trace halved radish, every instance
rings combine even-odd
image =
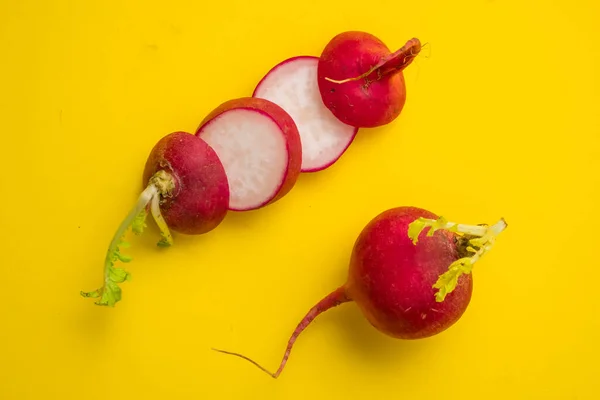
[[[230,197],[229,210],[242,211],[256,209],[279,200],[292,189],[300,173],[302,154],[302,148],[299,134],[296,126],[290,115],[277,105],[267,100],[250,97],[228,100],[216,108],[204,119],[198,128],[196,134],[205,141],[215,150],[225,169],[230,189]]]
[[[337,161],[353,141],[358,129],[339,121],[324,104],[319,89],[317,79],[317,73],[319,58],[311,56],[298,56],[283,61],[270,70],[259,83],[254,92],[253,97],[266,99],[277,104],[290,114],[298,128],[302,144],[302,172],[314,172],[322,170],[330,166]]]

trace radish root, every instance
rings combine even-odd
[[[422,48],[419,39],[413,38],[406,43],[401,49],[390,55],[381,59],[377,64],[364,73],[359,76],[354,77],[341,80],[336,80],[326,77],[324,79],[332,83],[341,84],[362,79],[365,79],[375,72],[377,71],[377,80],[390,73],[401,71],[411,64],[412,60],[419,54]]]
[[[282,360],[278,369],[275,373],[271,372],[250,358],[239,353],[213,348],[212,350],[225,354],[235,356],[243,359],[251,363],[275,379],[279,377],[287,362],[294,344],[298,337],[304,330],[317,316],[326,311],[343,303],[351,301],[351,300],[347,295],[344,287],[342,286],[337,289],[318,302],[304,317],[297,326],[289,340]]]

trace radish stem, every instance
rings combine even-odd
[[[411,223],[408,228],[408,235],[415,245],[418,241],[418,237],[425,228],[429,228],[426,236],[432,236],[437,230],[441,229],[465,235],[466,247],[467,252],[473,255],[460,258],[452,263],[446,272],[441,275],[432,287],[438,289],[436,296],[436,301],[441,302],[445,299],[446,295],[452,292],[456,287],[459,279],[462,274],[470,274],[475,263],[480,260],[483,255],[491,250],[497,236],[507,228],[507,222],[502,218],[492,226],[484,225],[472,225],[460,224],[447,221],[445,218],[441,217],[436,220],[423,218],[419,218]]]
[[[341,80],[336,80],[326,77],[324,79],[330,82],[338,84],[342,84],[362,79],[368,79],[368,77],[377,72],[376,76],[373,76],[371,80],[379,80],[385,75],[402,71],[408,66],[419,53],[421,49],[421,45],[419,39],[413,38],[406,43],[402,48],[391,54],[383,58],[366,72],[358,76],[353,77]]]
[[[128,244],[122,240],[130,226],[135,234],[141,234],[145,226],[145,220],[147,216],[147,208],[150,204],[152,213],[160,229],[163,238],[158,245],[171,245],[172,239],[168,227],[160,212],[159,202],[161,196],[170,196],[175,186],[174,179],[169,173],[161,170],[150,178],[148,185],[140,195],[135,205],[130,211],[119,226],[110,243],[105,259],[103,279],[103,287],[91,292],[79,292],[84,297],[101,298],[94,304],[108,306],[114,306],[121,298],[121,290],[118,284],[130,279],[131,275],[122,268],[114,268],[115,262],[120,261],[126,263],[131,261],[131,257],[121,254],[120,247],[124,247]]]
[[[166,247],[172,245],[173,241],[171,234],[165,220],[162,216],[160,209],[160,196],[153,196],[151,203],[151,212],[156,223],[160,230],[162,238],[158,243],[159,246]]]
[[[118,250],[118,246],[122,238],[125,234],[127,230],[134,220],[146,207],[150,201],[159,193],[155,185],[150,184],[140,195],[136,204],[123,221],[117,230],[109,246],[105,260],[104,278],[106,283],[108,276],[108,271],[112,263],[112,255]]]

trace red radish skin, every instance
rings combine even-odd
[[[400,49],[393,54],[382,41],[373,35],[365,32],[350,31],[338,34],[328,43],[321,54],[318,69],[318,83],[322,99],[327,108],[341,121],[351,126],[370,128],[389,124],[399,116],[406,102],[406,88],[403,71],[421,51],[421,42],[415,38],[411,39]]]
[[[143,176],[144,185],[148,184],[150,178],[160,170],[168,172],[174,179],[175,186],[171,195],[163,199],[161,203],[161,211],[169,227],[174,231],[191,235],[204,234],[216,228],[223,220],[228,212],[229,200],[229,187],[225,170],[216,153],[208,144],[191,133],[183,132],[175,132],[161,139],[152,150],[147,160]]]
[[[466,263],[471,265],[492,247],[496,236],[508,226],[503,219],[490,227],[450,223],[429,211],[415,207],[398,207],[383,212],[370,221],[358,236],[353,248],[346,282],[321,300],[305,315],[290,337],[283,358],[277,371],[273,373],[245,355],[218,349],[213,350],[245,359],[276,379],[283,371],[297,338],[318,315],[345,302],[355,302],[368,322],[380,332],[397,339],[420,339],[439,334],[454,325],[462,316],[470,303],[473,287],[473,282],[471,273],[456,274],[456,268]],[[454,276],[457,283],[453,288],[434,290],[447,276]],[[475,253],[467,250],[468,246],[476,246]],[[440,299],[441,290],[447,291]]]
[[[470,301],[473,287],[472,275],[462,275],[455,290],[441,303],[436,302],[434,284],[440,275],[446,271],[449,265],[460,257],[459,250],[454,240],[455,235],[447,231],[436,231],[433,237],[426,237],[424,231],[421,235],[418,245],[414,245],[407,234],[409,224],[420,217],[434,219],[439,218],[432,213],[418,208],[405,207],[388,210],[376,217],[366,226],[357,239],[351,257],[348,278],[345,286],[348,297],[355,301],[368,321],[377,329],[392,337],[403,339],[419,339],[438,334],[453,325],[464,313]]]
[[[118,284],[130,280],[131,275],[124,269],[116,267],[117,260],[125,263],[131,261],[130,257],[120,253],[127,243],[122,240],[129,229],[138,235],[144,231],[147,214],[151,213],[160,230],[162,238],[158,243],[159,246],[170,246],[172,242],[171,229],[180,233],[194,235],[206,233],[214,229],[225,217],[228,211],[229,199],[229,187],[225,170],[214,150],[205,142],[191,133],[183,132],[173,132],[158,141],[149,154],[143,174],[143,183],[145,187],[134,206],[119,226],[109,246],[105,260],[102,287],[94,291],[79,293],[84,297],[95,298],[97,305],[114,307],[122,298],[122,291]]]
[[[231,192],[230,209],[236,211],[246,211],[260,208],[280,200],[293,188],[301,171],[302,155],[302,145],[296,124],[290,115],[275,103],[264,99],[249,97],[244,97],[224,102],[207,115],[197,129],[196,135],[204,140],[214,148],[224,166],[229,182]]]
[[[343,155],[356,136],[358,129],[339,121],[323,104],[317,81],[317,70],[320,58],[312,56],[297,56],[283,61],[271,69],[261,80],[253,93],[253,97],[264,98],[277,104],[290,114],[297,126],[301,138],[302,148],[302,172],[318,172],[331,166]]]

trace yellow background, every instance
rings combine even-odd
[[[0,400],[56,398],[67,399],[585,399],[599,398],[600,278],[598,219],[600,158],[599,3],[595,1],[312,1],[287,3],[274,1],[39,1],[3,0],[0,4],[2,183],[0,187],[2,242],[0,305]],[[342,159],[326,171],[301,177],[293,191],[278,203],[255,212],[232,214],[212,233],[199,237],[175,237],[175,245],[166,251],[156,249],[157,231],[153,227],[131,247],[133,281],[122,285],[124,299],[113,309],[98,307],[78,293],[100,286],[104,253],[112,234],[140,191],[141,172],[148,152],[160,137],[175,130],[191,131],[212,108],[231,98],[249,95],[262,75],[277,62],[297,54],[318,54],[333,34],[352,29],[370,31],[396,50],[414,35],[429,44],[406,73],[408,100],[400,119],[384,128],[363,130]],[[212,346],[243,352],[275,370],[289,335],[301,317],[318,299],[343,282],[352,245],[361,228],[380,211],[400,205],[418,205],[462,223],[491,223],[504,216],[510,224],[493,249],[474,269],[475,288],[471,305],[459,323],[435,338],[407,343],[387,338],[369,326],[352,303],[322,314],[299,338],[283,376],[275,381],[246,362],[210,351]]]

